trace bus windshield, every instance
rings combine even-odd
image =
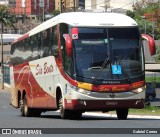
[[[121,80],[128,79],[132,80],[132,78],[140,77],[144,75],[143,52],[142,45],[140,41],[140,35],[138,29],[139,28],[78,28],[78,39],[74,40],[73,39],[74,49],[74,58],[76,75],[78,78],[82,78],[100,80]]]

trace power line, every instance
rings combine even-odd
[[[123,6],[118,8],[113,8],[116,10],[117,10],[121,9],[131,4],[133,4],[133,3],[138,1],[139,0],[135,0]],[[91,6],[88,6],[85,8],[95,6],[111,1],[109,0],[104,1],[106,2],[99,3]]]
[[[139,0],[134,0],[136,1],[133,1],[121,7],[117,8],[116,7],[114,11],[117,10],[121,9],[131,4],[133,4],[133,3],[138,1]]]

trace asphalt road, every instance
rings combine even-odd
[[[64,130],[68,128],[71,129],[75,128],[78,129],[85,128],[83,129],[89,128],[94,130],[98,132],[97,128],[101,129],[106,128],[106,129],[111,128],[116,132],[120,132],[120,128],[124,129],[131,128],[135,129],[148,128],[160,128],[160,119],[158,120],[150,118],[151,119],[135,118],[128,118],[128,120],[118,120],[117,118],[105,117],[90,116],[88,115],[83,116],[81,120],[64,120],[60,119],[60,116],[58,112],[51,112],[43,113],[41,117],[37,118],[31,117],[27,118],[25,117],[21,117],[20,114],[19,109],[17,109],[13,108],[10,104],[10,93],[5,91],[1,91],[3,92],[0,92],[0,128],[25,128],[23,129],[30,128],[52,128],[56,129],[64,128]],[[98,136],[94,134],[87,134],[87,137],[94,136],[96,137]],[[76,134],[77,137],[78,136],[85,136],[82,130],[80,135]],[[101,136],[107,136],[110,134],[100,134],[98,137]],[[127,136],[129,135],[111,135],[114,136],[119,136],[119,137],[123,136]],[[67,134],[66,136],[71,137],[76,135],[69,135]],[[64,135],[59,134],[55,137],[60,136],[65,136]],[[149,136],[148,134],[144,134],[145,137]],[[135,136],[135,134],[133,136],[131,133],[130,137]],[[46,135],[49,136],[54,136],[52,135]],[[62,130],[63,133],[63,129]]]

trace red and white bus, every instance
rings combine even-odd
[[[11,65],[10,69],[11,79],[11,85],[12,89],[11,94],[11,101],[13,106],[17,108],[19,107],[22,116],[40,116],[41,113],[47,111],[59,110],[62,119],[74,118],[80,118],[85,111],[98,111],[107,112],[112,110],[116,110],[118,119],[127,119],[128,111],[129,108],[143,108],[145,103],[145,64],[142,37],[148,40],[151,55],[155,55],[155,47],[154,40],[146,34],[141,35],[136,22],[129,17],[121,14],[111,13],[87,13],[76,12],[72,13],[63,13],[43,23],[22,36],[15,40],[11,47]]]

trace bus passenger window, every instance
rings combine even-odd
[[[12,45],[11,48],[11,64],[16,65],[16,47],[17,43],[16,43]]]
[[[54,26],[52,29],[51,42],[51,48],[52,52],[50,52],[54,54],[52,55],[56,55],[58,52],[58,41],[57,30],[57,26]]]
[[[25,57],[24,58],[25,62],[33,60],[32,59],[32,48],[30,42],[30,40],[29,39],[25,39],[24,42],[24,51]]]
[[[39,44],[40,44],[38,34],[36,35],[31,37],[31,45],[33,48],[32,58],[35,59],[39,59],[40,58],[39,51],[39,47],[40,49]]]
[[[43,57],[45,57],[49,56],[49,49],[50,43],[49,45],[50,41],[50,29],[46,29],[48,30],[43,31],[42,40],[42,42],[43,46],[42,44],[43,53]]]

